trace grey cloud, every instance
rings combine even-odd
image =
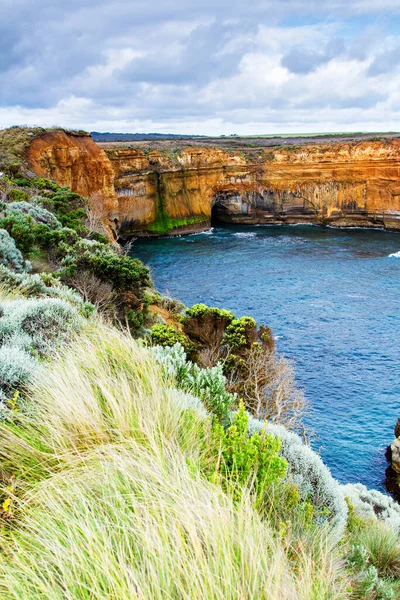
[[[393,71],[400,63],[400,45],[398,47],[386,52],[383,52],[377,55],[368,70],[368,76],[374,76],[379,75]]]
[[[157,82],[162,83],[171,82],[183,84],[192,84],[205,83],[215,78],[228,76],[234,73],[245,51],[245,46],[239,51],[223,52],[225,44],[230,41],[235,34],[236,27],[215,22],[209,25],[198,25],[181,43],[178,49],[166,47],[162,52],[152,52],[143,57],[133,60],[129,67],[122,72],[121,77],[126,77],[130,80],[139,81]]]
[[[293,73],[300,74],[305,74],[314,70],[320,65],[329,61],[345,52],[345,43],[343,38],[336,37],[328,40],[324,48],[315,48],[311,49],[300,46],[294,46],[284,55],[281,62],[283,66]]]

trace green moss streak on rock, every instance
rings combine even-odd
[[[165,235],[177,229],[195,225],[199,223],[204,223],[207,221],[207,217],[202,215],[186,217],[172,217],[165,211],[163,188],[161,178],[159,172],[154,172],[157,206],[157,213],[154,222],[147,226],[147,232],[158,235]]]

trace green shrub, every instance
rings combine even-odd
[[[12,188],[7,191],[7,197],[10,202],[15,202],[28,201],[30,197],[29,194],[22,190],[17,188]]]
[[[86,209],[80,208],[73,210],[66,212],[68,213],[63,214],[58,213],[58,218],[62,225],[65,227],[72,229],[81,234],[87,235],[90,232],[84,224],[84,222],[87,216]]]
[[[224,338],[224,343],[232,351],[236,351],[250,346],[256,339],[257,326],[256,322],[252,317],[244,316],[238,319],[234,319],[227,328]]]
[[[64,189],[60,189],[51,197],[55,210],[58,215],[64,215],[71,211],[80,209],[84,209],[88,207],[88,201],[84,198],[78,194]]]
[[[60,244],[66,245],[72,248],[79,240],[79,236],[75,230],[64,227],[60,229],[53,230],[44,224],[40,224],[35,227],[35,239],[40,247],[52,249],[55,255],[63,256],[62,247],[60,249]]]
[[[86,263],[90,270],[98,277],[102,280],[110,281],[116,289],[123,290],[133,289],[138,291],[142,288],[151,284],[149,269],[140,261],[126,256],[119,256],[110,248],[99,246],[93,246],[92,252],[90,246],[86,245],[87,249],[77,263],[80,268],[82,268],[82,263]]]
[[[52,181],[43,177],[37,177],[32,180],[31,185],[36,188],[38,189],[45,190],[51,190],[57,192],[61,189],[59,185]]]
[[[228,322],[234,321],[234,316],[232,312],[228,310],[224,309],[220,309],[215,307],[209,307],[204,304],[195,304],[190,308],[186,309],[184,318],[181,320],[184,322],[191,318],[203,318],[210,315],[215,316],[213,317],[224,319]]]
[[[17,248],[23,253],[27,253],[32,250],[35,240],[34,228],[35,224],[33,219],[30,216],[18,211],[12,210],[8,210],[0,220],[0,228],[5,229],[15,241]]]
[[[132,309],[130,309],[126,311],[126,317],[129,325],[133,330],[137,330],[144,326],[145,318],[145,314],[141,311],[136,311]]]
[[[92,231],[90,234],[90,239],[106,245],[107,245],[110,243],[107,237],[104,235],[96,231]]]
[[[217,481],[226,489],[233,489],[234,496],[241,498],[241,488],[251,486],[256,506],[262,506],[267,491],[272,485],[285,476],[287,468],[287,461],[278,455],[281,445],[280,439],[269,434],[265,430],[249,437],[248,432],[248,416],[241,401],[238,412],[234,415],[232,423],[226,430],[217,420],[213,422],[213,440],[216,447],[218,459],[215,470],[212,476],[212,481]]]
[[[28,179],[24,178],[17,178],[12,180],[12,183],[17,186],[24,187],[31,187],[32,183],[32,181]]]
[[[183,348],[188,347],[189,341],[185,335],[180,331],[170,326],[165,325],[161,324],[157,324],[152,327],[150,335],[150,339],[152,344],[156,346],[171,347],[177,344],[181,344]]]

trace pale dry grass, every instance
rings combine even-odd
[[[321,534],[302,546],[295,546],[289,537],[281,538],[254,512],[249,495],[244,491],[240,503],[235,503],[217,486],[201,477],[201,467],[207,459],[207,422],[201,414],[182,409],[182,397],[177,402],[170,382],[164,380],[152,355],[127,335],[97,323],[76,341],[49,367],[31,395],[37,413],[18,427],[0,426],[0,466],[4,473],[12,474],[14,493],[2,488],[12,499],[10,520],[0,531],[0,596],[6,600],[123,600],[206,599],[326,600],[346,598],[341,569],[329,540]]]

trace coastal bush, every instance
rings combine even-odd
[[[356,529],[352,528],[347,536],[345,549],[347,548],[346,561],[352,575],[352,598],[362,599],[367,598],[373,600],[397,600],[400,593],[400,548],[398,536],[381,522],[375,520],[359,518]]]
[[[400,505],[389,496],[376,490],[371,490],[362,484],[358,483],[356,484],[347,484],[342,487],[342,491],[345,497],[348,498],[353,508],[355,515],[365,520],[381,521],[396,534],[400,536]]]
[[[150,337],[151,343],[156,346],[168,347],[172,347],[176,344],[180,344],[182,348],[187,348],[189,344],[188,338],[179,330],[173,327],[162,324],[156,324],[151,328]]]
[[[90,232],[84,223],[86,218],[87,214],[84,208],[78,208],[80,209],[71,210],[64,214],[60,214],[58,211],[58,218],[61,223],[64,227],[75,230],[77,233],[86,235]]]
[[[89,205],[87,200],[78,194],[67,190],[61,189],[51,196],[52,209],[63,226],[74,230],[81,235],[87,235],[89,231],[85,224],[88,214]]]
[[[12,345],[5,344],[0,347],[0,389],[5,398],[10,398],[14,392],[22,386],[32,381],[34,375],[37,371],[39,367],[38,360],[22,348]]]
[[[157,361],[161,366],[165,377],[171,378],[175,383],[177,387],[197,397],[202,400],[208,410],[219,418],[223,424],[227,424],[232,407],[236,401],[236,396],[226,391],[226,381],[221,365],[206,369],[202,369],[198,365],[187,360],[185,350],[181,344],[177,343],[173,346],[155,346],[152,351]]]
[[[238,319],[234,319],[228,326],[224,338],[224,343],[230,348],[231,352],[243,349],[252,345],[252,343],[256,341],[257,337],[257,325],[255,320],[250,317],[244,316]]]
[[[142,296],[141,288],[151,284],[150,273],[148,268],[139,260],[125,256],[120,256],[111,249],[97,242],[93,242],[89,245],[89,240],[82,240],[78,251],[80,255],[77,260],[78,267],[82,268],[87,265],[92,272],[102,280],[106,280],[112,283],[115,288],[119,290],[133,289],[139,291]]]
[[[54,214],[49,211],[38,204],[34,204],[31,202],[13,202],[7,205],[8,210],[19,211],[30,216],[35,222],[39,224],[41,223],[47,225],[51,229],[61,229],[62,225],[55,216]]]
[[[274,352],[274,342],[271,330],[264,326],[258,327],[254,319],[246,315],[236,320],[232,312],[202,304],[197,304],[186,310],[180,320],[184,332],[193,343],[193,349],[190,354],[190,358],[202,367],[212,367],[221,362],[227,381],[227,390],[242,398],[247,409],[257,418],[277,420],[290,428],[298,430],[304,429],[302,421],[308,406],[304,395],[296,385],[293,369],[290,364]]]
[[[58,298],[46,298],[42,299],[26,299],[8,300],[0,302],[0,346],[8,345],[24,349],[40,356],[45,356],[71,337],[72,334],[82,328],[83,321],[76,309],[68,303]]]
[[[30,197],[28,193],[23,190],[16,188],[12,188],[7,191],[7,199],[9,202],[16,203],[21,202],[28,201]]]
[[[59,185],[52,181],[46,178],[42,177],[36,177],[31,181],[31,185],[36,188],[40,190],[51,190],[57,192],[61,189]]]
[[[73,245],[78,242],[79,237],[76,231],[67,227],[63,227],[60,229],[52,229],[44,224],[36,225],[35,232],[35,239],[39,246],[50,250],[52,254],[60,259],[62,258],[66,247],[70,247],[73,252]],[[59,245],[63,244],[63,246]]]
[[[186,310],[181,320],[185,334],[194,342],[198,349],[198,361],[201,366],[212,366],[216,364],[221,357],[221,347],[222,341],[226,328],[234,319],[234,315],[229,311],[213,307],[209,307],[203,304],[197,304]]]
[[[15,178],[10,181],[15,185],[21,187],[31,187],[32,181],[26,178]]]
[[[321,523],[328,522],[334,527],[336,536],[341,537],[345,529],[348,511],[342,490],[339,484],[332,476],[329,470],[318,455],[308,445],[304,444],[298,435],[285,429],[283,425],[273,424],[268,424],[267,429],[268,433],[277,436],[282,443],[280,455],[288,461],[288,471],[299,489],[301,500],[310,500]],[[265,426],[265,422],[249,417],[249,435],[262,431]]]
[[[5,229],[0,229],[0,264],[11,269],[17,273],[21,273],[25,271],[29,271],[31,268],[29,261],[25,261],[21,252],[16,246],[15,241]]]
[[[213,442],[217,448],[218,461],[212,477],[214,481],[218,480],[225,490],[232,490],[235,498],[240,498],[242,492],[245,487],[249,487],[254,497],[255,506],[261,505],[269,487],[285,476],[287,467],[287,461],[279,456],[281,442],[279,438],[265,432],[255,433],[251,436],[248,435],[248,417],[244,405],[240,403],[238,411],[233,417],[231,425],[226,429],[216,420],[213,424]]]
[[[28,215],[15,210],[11,211],[7,210],[0,219],[0,228],[6,230],[14,240],[17,247],[23,254],[29,253],[33,248],[35,240],[34,228],[35,224],[34,220]]]

